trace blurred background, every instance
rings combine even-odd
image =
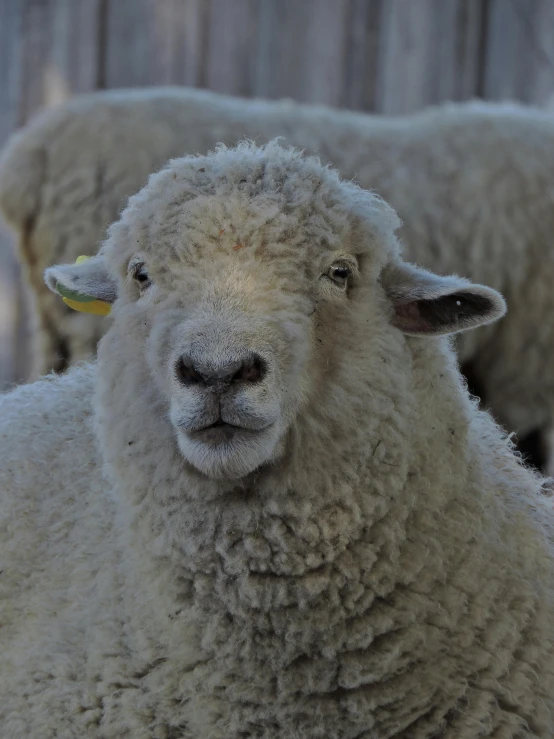
[[[493,100],[514,99],[541,106],[550,105],[554,97],[554,0],[0,0],[0,148],[12,132],[24,124],[38,111],[76,94],[98,89],[172,84],[194,86],[250,97],[287,98],[385,114],[401,115],[447,100],[462,100],[476,97]],[[0,391],[25,377],[29,358],[28,300],[21,282],[10,233],[0,223]]]

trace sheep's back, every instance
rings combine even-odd
[[[0,680],[0,723],[6,736],[69,737],[83,735],[82,726],[97,720],[99,708],[85,686],[87,631],[87,622],[96,617],[91,614],[98,572],[113,570],[114,557],[110,555],[111,503],[105,494],[93,429],[92,398],[93,367],[77,367],[60,377],[48,377],[29,385],[22,386],[0,397],[0,625],[0,648],[3,664]],[[73,724],[74,714],[79,716],[79,726]]]
[[[67,592],[73,587],[76,575],[83,566],[87,572],[96,547],[97,527],[104,524],[91,503],[104,493],[94,433],[91,402],[92,382],[91,367],[75,369],[63,377],[48,377],[36,383],[22,386],[0,397],[0,557],[3,571],[0,577],[0,624],[11,624],[11,630],[20,631],[24,619],[32,621],[37,613],[53,608],[68,600]],[[0,631],[4,638],[9,638],[9,627]]]

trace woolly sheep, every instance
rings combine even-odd
[[[554,251],[550,244],[554,226],[554,122],[549,114],[516,105],[484,103],[450,104],[401,118],[387,118],[286,102],[247,101],[199,90],[163,89],[102,92],[81,97],[42,115],[14,137],[6,150],[0,172],[0,208],[19,234],[19,250],[37,301],[42,345],[34,373],[64,369],[71,361],[90,357],[110,321],[71,311],[43,285],[42,272],[48,265],[94,254],[107,226],[125,203],[168,158],[188,153],[204,153],[219,141],[231,144],[246,136],[260,141],[283,134],[292,144],[316,152],[366,188],[375,188],[399,213],[405,224],[402,233],[409,259],[442,274],[456,273],[490,285],[506,295],[510,313],[503,322],[461,336],[458,349],[465,373],[475,391],[507,430],[516,431],[537,467],[545,465],[545,436],[554,414],[554,374],[551,357],[554,344]]]
[[[262,148],[249,144],[172,161],[132,198],[99,253],[86,263],[47,269],[46,283],[114,302],[112,324],[99,344],[98,361],[14,390],[1,399],[2,560],[0,714],[4,736],[54,738],[332,739],[554,737],[554,566],[552,499],[541,494],[541,477],[521,466],[496,424],[467,394],[446,335],[498,319],[506,308],[498,292],[462,279],[439,277],[403,262],[394,233],[399,220],[384,202],[311,159],[273,142]]]

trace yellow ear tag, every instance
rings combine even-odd
[[[111,312],[111,306],[108,302],[96,299],[92,297],[72,291],[66,288],[58,282],[56,286],[57,291],[66,305],[76,311],[97,315],[106,316]],[[87,256],[79,256],[76,261],[77,265],[91,258]]]
[[[62,296],[63,302],[75,311],[104,316],[110,315],[111,310],[111,305],[104,301],[96,300],[89,302],[77,302]]]

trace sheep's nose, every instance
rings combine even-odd
[[[210,386],[237,383],[255,383],[261,381],[266,373],[266,364],[260,356],[254,353],[250,353],[240,360],[219,365],[213,364],[196,363],[191,357],[181,356],[177,361],[175,367],[175,373],[180,383],[185,387],[196,385]]]

